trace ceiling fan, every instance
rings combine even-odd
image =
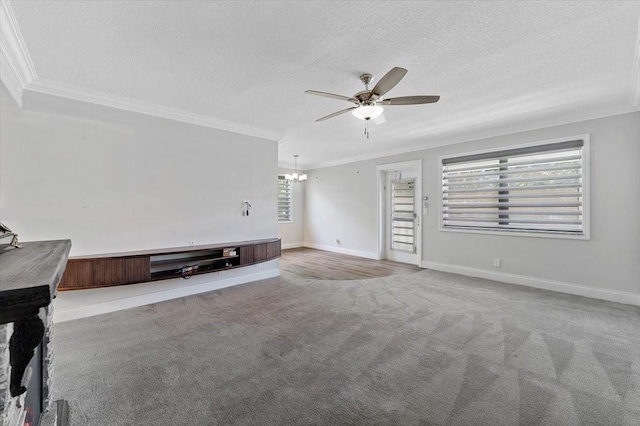
[[[437,102],[441,96],[408,96],[383,99],[382,96],[384,95],[399,83],[406,74],[407,70],[400,67],[394,67],[377,82],[373,89],[369,90],[369,84],[372,78],[372,74],[366,73],[361,75],[360,79],[365,85],[365,90],[355,93],[352,97],[312,90],[308,90],[304,93],[336,99],[349,101],[357,105],[328,115],[316,120],[317,122],[324,121],[350,111],[359,119],[365,120],[365,134],[369,137],[367,124],[370,119],[378,124],[384,123],[384,117],[381,115],[384,109],[381,105],[411,105],[433,103]]]

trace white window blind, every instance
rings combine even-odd
[[[278,175],[278,222],[292,222],[292,188],[291,181],[287,180],[283,175]]]
[[[584,209],[583,184],[585,180],[584,153],[584,141],[580,139],[548,144],[446,158],[442,160],[442,228],[457,229],[497,230],[544,233],[584,234]]]
[[[414,208],[415,186],[415,179],[407,180],[394,180],[392,183],[392,200],[391,207],[392,211],[391,230],[391,248],[394,250],[400,250],[415,253],[415,213]]]

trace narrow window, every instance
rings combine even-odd
[[[287,180],[284,175],[278,175],[278,223],[293,223],[292,214],[292,192],[291,181]]]
[[[409,179],[407,180],[394,180],[392,183],[392,207],[391,248],[395,250],[399,250],[411,252],[415,252],[415,213],[414,208],[415,186],[415,179]]]

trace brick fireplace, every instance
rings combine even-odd
[[[11,368],[9,361],[10,357],[9,341],[14,331],[13,323],[0,325],[0,406],[2,414],[0,418],[0,425],[10,426],[37,425],[35,417],[40,418],[41,414],[49,412],[52,407],[51,389],[53,374],[52,315],[52,306],[40,309],[39,316],[45,326],[45,331],[41,344],[37,347],[31,360],[25,372],[23,382],[28,384],[27,391],[17,396],[12,396],[10,388]],[[49,424],[41,421],[40,426],[61,425],[61,422],[51,422],[52,416],[48,414]]]
[[[53,307],[51,303],[65,267],[71,244],[69,240],[24,243],[23,248],[10,248],[0,251],[0,426],[66,426],[67,415],[66,402],[52,400],[53,372]]]

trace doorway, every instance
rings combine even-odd
[[[379,184],[379,258],[393,261],[421,266],[422,233],[421,228],[421,200],[422,160],[405,162],[378,166]]]

